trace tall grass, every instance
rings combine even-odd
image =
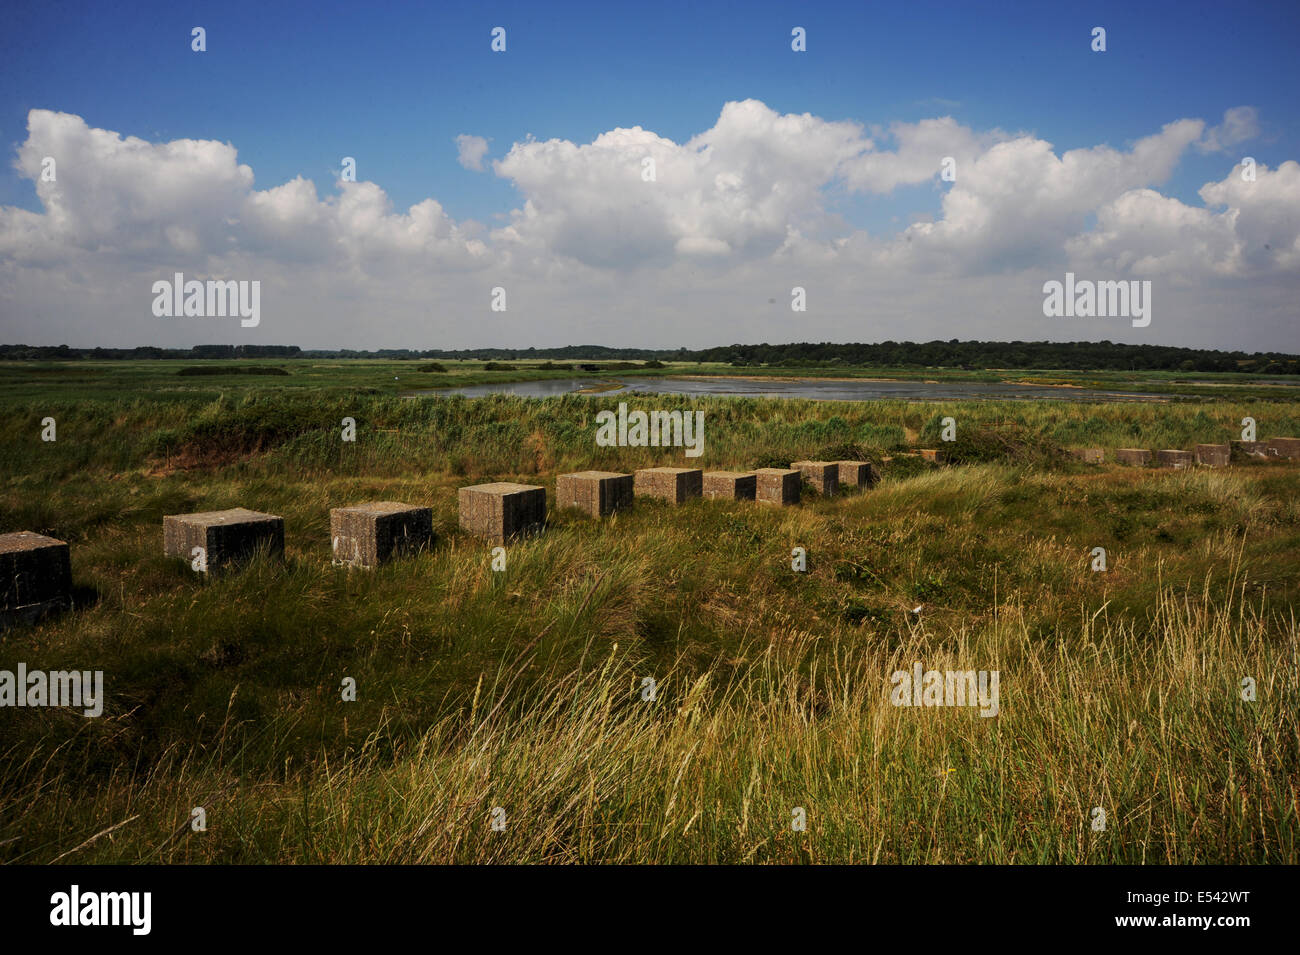
[[[520,697],[518,688],[533,660],[528,651],[473,684],[468,708],[393,749],[384,723],[367,736],[352,757],[251,781],[238,770],[248,735],[287,733],[283,718],[252,731],[225,718],[207,750],[169,754],[134,778],[120,770],[94,793],[77,793],[34,760],[6,762],[4,810],[25,849],[9,858],[35,862],[131,816],[133,821],[75,854],[75,861],[257,862],[791,862],[1198,863],[1297,861],[1296,622],[1280,620],[1282,640],[1270,638],[1264,617],[1238,599],[1220,605],[1207,588],[1193,597],[1165,588],[1151,633],[1097,610],[1043,642],[1026,628],[1024,606],[1003,605],[985,627],[933,630],[921,622],[893,649],[841,633],[818,636],[798,630],[748,639],[731,655],[698,670],[683,660],[652,670],[626,646],[590,635],[583,648],[590,665],[555,674]],[[1001,714],[985,719],[972,710],[902,708],[889,704],[889,674],[919,661],[934,669],[999,669]],[[185,827],[190,805],[204,805],[212,828],[199,835]],[[643,700],[640,681],[652,671],[659,681],[656,699]],[[1244,675],[1260,683],[1255,703],[1240,698]],[[791,829],[794,808],[807,812],[807,832]],[[1106,813],[1105,830],[1093,831],[1094,806]],[[490,825],[495,808],[504,809],[504,832]],[[1239,595],[1247,582],[1238,576],[1228,589]],[[68,838],[48,840],[62,826]]]
[[[1256,417],[1263,437],[1300,433],[1300,406],[1284,401],[1112,404],[1001,401],[935,402],[829,402],[665,395],[563,396],[541,400],[513,396],[417,398],[351,393],[318,394],[244,386],[211,398],[166,399],[156,395],[124,401],[90,401],[58,398],[13,402],[7,411],[17,427],[0,444],[0,466],[17,479],[69,481],[88,471],[208,469],[242,461],[250,454],[271,454],[263,464],[287,472],[395,476],[419,470],[448,470],[458,475],[531,474],[586,467],[631,467],[686,462],[681,448],[600,448],[594,442],[596,413],[625,401],[632,407],[705,412],[705,456],[689,460],[694,467],[750,467],[760,458],[800,459],[848,446],[887,452],[918,443],[937,446],[942,418],[952,416],[957,422],[959,445],[985,432],[1012,436],[1017,443],[1035,448],[1076,446],[1178,448],[1236,438],[1242,417]],[[57,419],[59,441],[42,442],[40,423],[46,416]],[[356,420],[358,440],[350,445],[340,439],[343,418]],[[972,446],[973,460],[995,460],[998,447]]]
[[[1300,591],[1300,474],[1284,462],[1175,473],[1076,465],[1051,453],[1066,444],[1177,446],[1214,438],[1250,412],[1270,434],[1298,430],[1287,405],[832,404],[653,396],[654,407],[706,409],[706,468],[747,467],[760,458],[793,460],[844,447],[877,454],[930,437],[942,416],[956,416],[972,465],[887,470],[878,488],[783,509],[698,500],[677,508],[645,501],[605,522],[553,511],[546,534],[510,545],[506,572],[493,573],[487,548],[457,530],[456,487],[482,479],[522,478],[549,488],[561,471],[684,463],[679,449],[596,449],[593,417],[607,399],[404,399],[391,396],[280,394],[247,387],[219,397],[20,405],[16,421],[58,416],[59,442],[42,445],[36,427],[0,442],[0,522],[71,540],[78,609],[0,640],[0,667],[104,669],[107,699],[99,720],[59,709],[6,710],[0,725],[0,861],[139,861],[1296,862],[1296,601]],[[287,559],[207,580],[160,556],[163,514],[241,505],[284,515]],[[367,499],[397,499],[432,507],[438,539],[431,550],[365,574],[330,566],[328,508]],[[1001,713],[891,707],[888,675],[919,660],[928,668],[1001,671]],[[207,810],[209,831],[194,834],[186,823],[194,806]],[[358,419],[357,444],[338,440],[342,417]],[[791,571],[792,547],[807,549],[807,573]],[[793,808],[807,810],[808,832],[791,831]],[[1107,549],[1107,572],[1089,569],[1096,546]],[[357,702],[340,699],[344,677],[357,680]],[[1255,702],[1240,699],[1245,676],[1259,683]],[[505,809],[506,831],[491,830],[489,812]],[[644,678],[657,681],[657,699],[641,700]],[[1107,811],[1105,830],[1090,828],[1096,806]]]

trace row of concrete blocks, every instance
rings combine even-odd
[[[260,550],[272,558],[282,557],[284,549],[284,521],[280,516],[239,508],[225,510],[164,516],[164,555],[185,560],[198,572],[217,572],[243,563]],[[50,612],[65,608],[72,602],[69,545],[62,540],[28,531],[0,534],[0,630],[19,621],[31,622]],[[432,510],[394,502],[377,502],[330,510],[334,563],[365,567],[374,567],[396,555],[433,544]]]
[[[747,472],[721,471],[667,467],[643,468],[632,474],[602,471],[587,471],[558,475],[556,485],[556,508],[576,508],[597,519],[630,507],[635,496],[656,498],[679,504],[693,498],[752,501],[787,506],[798,502],[802,480],[807,480],[823,495],[835,494],[841,485],[863,488],[873,483],[872,465],[864,461],[799,461],[790,468],[762,468]],[[539,486],[498,482],[459,489],[460,526],[468,532],[498,543],[541,526],[545,517],[545,490]]]
[[[1153,450],[1141,448],[1120,448],[1115,451],[1116,462],[1124,465],[1148,467],[1154,463],[1157,467],[1180,469],[1194,464],[1211,467],[1224,467],[1230,464],[1234,451],[1246,457],[1300,460],[1300,438],[1273,438],[1265,441],[1236,441],[1218,444],[1197,444],[1193,451],[1174,449]],[[1074,456],[1085,463],[1094,464],[1105,463],[1104,451],[1098,447],[1073,450]]]
[[[630,506],[634,496],[646,496],[681,503],[691,498],[747,500],[783,505],[797,504],[801,482],[806,480],[823,495],[834,495],[841,485],[864,488],[874,480],[871,464],[861,461],[798,461],[790,469],[762,468],[748,473],[665,467],[638,470],[633,474],[589,470],[557,477],[556,507],[578,509],[599,518]],[[241,508],[164,517],[164,554],[189,561],[196,570],[215,571],[240,563],[261,549],[274,558],[284,553],[284,526],[282,517]],[[0,629],[19,620],[32,620],[70,603],[71,579],[68,543],[28,531],[0,534]],[[393,557],[433,545],[432,509],[395,502],[377,502],[330,509],[333,560],[338,564],[373,568]],[[460,488],[458,494],[460,528],[497,544],[544,526],[546,509],[545,488],[539,486],[500,482]],[[1277,438],[1262,442],[1198,445],[1194,452],[1171,449],[1156,451],[1155,460],[1163,467],[1182,468],[1194,463],[1224,467],[1235,449],[1249,456],[1300,459],[1300,438]],[[1148,467],[1153,460],[1149,449],[1117,449],[1118,462]],[[1101,449],[1083,449],[1075,454],[1089,463],[1102,463]]]
[[[840,483],[863,487],[871,483],[871,466],[866,462],[799,462],[791,469],[764,468],[751,472],[709,472],[680,468],[648,468],[631,475],[593,470],[558,476],[556,502],[560,508],[576,508],[598,518],[629,507],[635,494],[680,502],[695,497],[758,501],[787,505],[798,502],[801,477],[808,476],[823,494],[835,493]],[[164,516],[164,555],[185,560],[197,571],[214,572],[242,563],[261,550],[272,558],[284,555],[284,523],[282,517],[241,508]],[[21,620],[31,621],[71,603],[70,549],[66,542],[27,530],[0,536],[0,627]],[[394,557],[432,546],[434,538],[431,508],[384,501],[330,509],[333,560],[336,564],[372,568]],[[539,528],[545,523],[546,499],[544,487],[511,483],[492,483],[459,489],[459,525],[466,531],[496,543]]]

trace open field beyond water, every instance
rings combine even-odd
[[[1175,448],[1238,438],[1243,417],[1254,417],[1262,437],[1300,434],[1300,407],[1285,390],[1238,376],[1198,375],[1186,398],[1126,405],[1073,402],[824,402],[658,396],[405,399],[412,379],[495,380],[474,363],[421,373],[417,363],[281,361],[289,375],[177,375],[194,361],[1,365],[0,531],[33,530],[71,542],[77,610],[0,636],[0,669],[103,669],[107,703],[102,718],[58,709],[0,709],[0,860],[12,862],[855,862],[1300,863],[1300,633],[1300,464],[1273,461],[1177,472],[1077,465],[1060,452],[1069,446]],[[943,416],[958,422],[950,467],[896,459],[877,488],[779,510],[742,502],[646,503],[603,522],[552,510],[546,534],[510,545],[506,571],[492,572],[488,547],[456,529],[456,488],[499,479],[554,486],[558,472],[664,465],[736,469],[936,447]],[[208,580],[161,556],[163,515],[236,506],[284,515],[287,559]],[[433,550],[368,573],[331,567],[328,508],[382,498],[432,507],[437,541]],[[596,447],[594,414],[617,400],[648,409],[705,411],[705,455],[685,460],[680,449]],[[928,668],[1001,671],[1000,713],[891,706],[889,675],[919,660]],[[1035,375],[1151,391],[1160,375]],[[791,571],[791,548],[807,548],[807,573]],[[342,418],[356,419],[357,442],[340,441]],[[190,831],[192,808],[206,809],[207,832]],[[357,702],[340,700],[344,677],[357,680]],[[1092,548],[1107,549],[1107,571],[1091,570]],[[793,808],[806,809],[807,832],[791,831]],[[56,418],[57,441],[41,441],[43,418]],[[491,829],[492,807],[505,808],[506,831]],[[1258,682],[1255,701],[1242,700],[1242,678]],[[1093,831],[1094,806],[1106,810],[1105,830]],[[644,678],[656,680],[657,698],[642,700]]]

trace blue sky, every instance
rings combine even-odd
[[[1051,144],[1051,153],[1108,146],[1121,152],[1179,119],[1219,125],[1229,109],[1249,109],[1255,128],[1246,141],[1215,150],[1186,135],[1166,171],[1129,183],[1200,210],[1200,187],[1231,178],[1242,155],[1274,170],[1299,156],[1300,5],[1293,3],[714,3],[235,3],[9,3],[0,48],[0,134],[8,159],[0,168],[0,197],[16,250],[39,230],[86,262],[89,251],[126,253],[90,228],[75,236],[55,230],[30,169],[14,169],[34,109],[74,115],[88,127],[157,144],[189,139],[228,143],[254,172],[253,191],[272,190],[301,176],[313,183],[322,204],[341,197],[336,178],[342,156],[356,157],[358,179],[375,183],[396,215],[432,197],[465,243],[486,242],[470,256],[513,278],[527,245],[538,277],[547,269],[537,251],[573,258],[568,237],[582,222],[553,224],[526,238],[486,233],[507,226],[524,203],[584,203],[588,197],[563,190],[564,170],[537,154],[500,176],[490,164],[530,137],[583,145],[614,129],[639,126],[679,145],[715,127],[725,104],[755,99],[777,115],[809,113],[823,123],[859,123],[878,151],[897,148],[878,128],[948,117],[973,135],[1020,134]],[[912,242],[908,224],[945,218],[947,185],[933,178],[880,189],[849,188],[841,164],[814,186],[825,214],[859,237]],[[1170,272],[1179,250],[1133,249],[1124,237],[1146,228],[1134,215],[1168,223],[1189,211],[1110,211],[1124,223],[1095,238],[1095,261]],[[1228,240],[1223,221],[1200,223],[1209,243],[1275,252],[1290,241],[1266,210],[1281,206],[1256,194],[1255,232]],[[1297,281],[1286,256],[1270,264],[1271,298],[1253,305],[1269,314],[1261,341],[1288,337],[1283,305]],[[1068,267],[1115,195],[1101,190],[1080,221],[1076,201],[1060,234],[1059,264]],[[48,248],[24,258],[0,240],[0,266],[39,290],[38,269],[60,268]],[[1238,292],[1221,284],[1250,272],[1223,250],[1192,282],[1212,282],[1227,302]],[[834,338],[867,337],[848,319],[850,303],[876,290],[843,291],[821,334]],[[1149,332],[1176,341],[1226,344],[1207,312],[1197,326]],[[490,140],[483,172],[462,167],[454,140],[463,133]],[[196,248],[189,237],[145,268],[164,273]],[[974,329],[991,338],[1025,335],[1028,326],[1000,329],[991,317]],[[406,344],[419,323],[410,315],[391,326],[391,343]],[[777,327],[717,332],[721,339],[781,336]],[[124,233],[140,197],[110,203]],[[989,265],[988,275],[1028,261],[1014,248]],[[303,326],[291,323],[255,333],[279,342]],[[597,288],[611,273],[574,270],[575,280]],[[705,237],[738,261],[741,239]],[[807,53],[790,51],[791,27],[807,29]],[[1291,197],[1291,173],[1269,184],[1269,196]],[[507,53],[490,51],[490,30],[507,28]],[[207,29],[207,52],[190,51],[190,29]],[[31,311],[25,293],[11,292],[0,307]],[[1093,26],[1107,29],[1107,52],[1089,49]],[[774,190],[798,188],[784,169],[772,175]],[[84,310],[78,319],[103,339],[103,323]],[[1040,337],[1090,337],[1076,329],[1048,329]],[[747,156],[733,167],[751,175],[760,161]],[[338,324],[314,332],[342,345]],[[1027,300],[1017,285],[1007,307],[1021,310]],[[620,327],[605,335],[610,344],[635,336]],[[893,260],[883,245],[871,251],[877,266]],[[72,318],[49,334],[76,337]],[[339,292],[365,301],[373,288]],[[127,322],[120,335],[138,335],[143,326]],[[121,183],[121,165],[99,180]],[[94,218],[86,207],[63,222]],[[581,323],[568,334],[606,329]],[[31,227],[17,210],[43,217]],[[665,219],[680,225],[680,203]]]
[[[488,220],[517,202],[510,183],[461,168],[453,139],[463,132],[488,138],[493,159],[527,135],[587,142],[604,130],[635,124],[680,142],[712,125],[725,101],[757,98],[776,110],[872,124],[949,114],[972,127],[1030,131],[1062,150],[1105,143],[1119,147],[1183,116],[1216,121],[1226,109],[1244,103],[1258,106],[1267,136],[1252,152],[1268,163],[1299,154],[1300,114],[1295,58],[1300,48],[1300,5],[1292,3],[886,3],[815,4],[659,2],[652,3],[271,3],[11,4],[0,48],[0,132],[10,146],[23,140],[29,108],[74,112],[92,125],[151,140],[189,138],[231,141],[264,188],[302,175],[329,192],[342,155],[357,157],[360,177],[378,182],[401,209],[434,194],[454,217]],[[1165,192],[1188,200],[1205,180],[1222,176],[1223,156],[1194,157],[1182,165]],[[916,204],[881,198],[845,202],[851,221],[869,227]],[[6,167],[0,186],[0,203],[39,208],[32,186]],[[792,24],[808,29],[808,54],[792,57],[788,39]],[[208,30],[208,52],[198,57],[189,50],[189,31],[196,24]],[[1108,30],[1108,51],[1102,56],[1089,50],[1090,29],[1098,24]],[[507,54],[491,53],[489,31],[507,27]]]

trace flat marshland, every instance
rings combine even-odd
[[[0,709],[0,862],[34,862],[1285,863],[1300,863],[1300,654],[1295,606],[1300,592],[1300,462],[1268,461],[1177,471],[1079,465],[1062,448],[1179,448],[1236,438],[1249,415],[1263,437],[1300,435],[1300,403],[1234,375],[1187,398],[1132,404],[991,401],[926,403],[576,395],[545,399],[402,397],[420,362],[278,362],[287,374],[178,375],[192,361],[0,364],[0,404],[5,414],[0,529],[45,532],[71,543],[76,609],[0,635],[0,668],[103,670],[104,715],[93,719],[66,708]],[[877,487],[781,509],[740,502],[649,503],[600,522],[552,508],[546,533],[509,545],[505,571],[493,572],[489,547],[457,530],[456,488],[505,479],[554,487],[559,472],[669,465],[725,470],[895,454]],[[162,556],[162,515],[237,506],[283,515],[287,554],[209,580]],[[437,541],[431,550],[366,573],[330,565],[329,507],[391,499],[432,507]],[[705,455],[687,460],[679,448],[598,448],[594,415],[619,400],[644,409],[705,411]],[[926,669],[1000,672],[1000,709],[892,706],[891,674],[920,662]],[[896,454],[911,446],[950,448],[955,463],[941,467]],[[958,441],[940,444],[941,420],[955,418]],[[806,549],[807,572],[791,570],[793,548]],[[356,419],[356,442],[341,441],[343,418]],[[57,441],[41,441],[44,418],[56,419]],[[204,808],[206,832],[189,826],[193,808]],[[1106,549],[1106,571],[1092,570],[1095,547]],[[344,679],[356,680],[356,701],[341,699]]]

